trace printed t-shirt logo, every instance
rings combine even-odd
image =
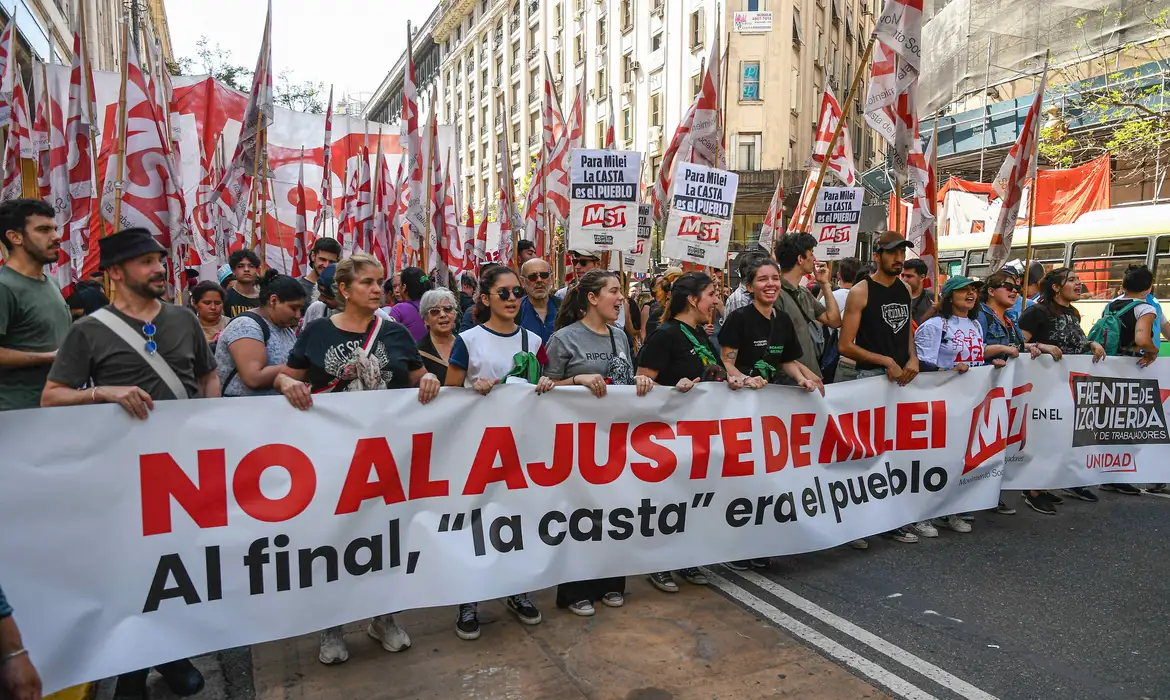
[[[883,319],[892,330],[895,333],[899,332],[906,324],[909,318],[909,308],[907,304],[891,303],[882,305],[881,310]]]

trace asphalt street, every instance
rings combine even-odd
[[[1017,515],[978,514],[972,534],[940,530],[940,537],[906,545],[877,537],[866,552],[844,548],[772,560],[769,569],[743,573],[712,566],[719,589],[761,617],[766,617],[896,697],[983,700],[1059,698],[1063,700],[1170,699],[1170,545],[1170,499],[1150,495],[1130,496],[1101,492],[1097,505],[1066,498],[1057,516],[1038,515],[1025,507],[1018,493],[1004,494]]]

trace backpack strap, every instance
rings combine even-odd
[[[104,307],[90,315],[94,319],[109,329],[136,352],[159,377],[173,394],[175,399],[184,400],[190,398],[186,389],[182,382],[174,371],[159,353],[148,353],[145,348],[145,340],[121,317]]]
[[[383,318],[375,313],[374,320],[358,353],[364,358],[368,357],[373,345],[377,338],[383,323]],[[317,390],[313,391],[314,394],[329,393],[336,391],[342,386],[343,379],[338,378]],[[344,386],[348,386],[349,382],[347,381]]]
[[[271,336],[271,332],[266,321],[258,314],[252,311],[243,312],[239,317],[247,317],[256,323],[259,327],[261,331],[263,339],[263,344],[267,347]],[[227,388],[238,373],[238,369],[233,366],[222,386],[222,391],[226,392]]]

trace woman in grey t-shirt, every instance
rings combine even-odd
[[[587,387],[598,398],[606,396],[608,385],[636,385],[637,396],[645,396],[655,385],[647,376],[635,376],[633,358],[626,334],[615,326],[625,300],[617,275],[611,271],[592,270],[567,292],[556,319],[556,331],[549,341],[546,351],[549,360],[543,372],[559,386],[575,385]],[[556,605],[578,615],[589,616],[595,614],[594,603],[600,601],[610,607],[621,607],[624,603],[625,577],[610,578],[566,583],[558,586]]]
[[[260,306],[233,319],[221,333],[216,348],[217,369],[225,397],[234,397],[278,394],[273,385],[296,342],[296,332],[306,300],[304,288],[296,279],[269,269],[260,282]]]

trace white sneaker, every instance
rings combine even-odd
[[[856,539],[849,543],[852,548],[858,550],[864,550],[868,549],[869,545],[867,540],[862,538],[863,539]]]
[[[585,600],[584,600],[568,605],[568,610],[577,616],[587,617],[595,615],[595,609],[591,601]]]
[[[319,662],[328,665],[339,664],[348,660],[349,656],[347,647],[342,632],[342,627],[338,626],[322,631],[319,636]]]
[[[410,647],[411,641],[408,635],[396,622],[392,614],[388,614],[374,617],[366,630],[370,637],[380,642],[383,648],[389,652],[398,652]]]
[[[972,530],[972,526],[957,515],[950,515],[936,520],[941,525],[959,533],[970,533]]]
[[[602,598],[602,603],[607,606],[615,608],[622,607],[625,601],[623,594],[613,591],[605,594]]]
[[[938,532],[935,526],[929,521],[922,521],[912,525],[912,529],[919,535],[926,538],[934,538],[938,537]]]

